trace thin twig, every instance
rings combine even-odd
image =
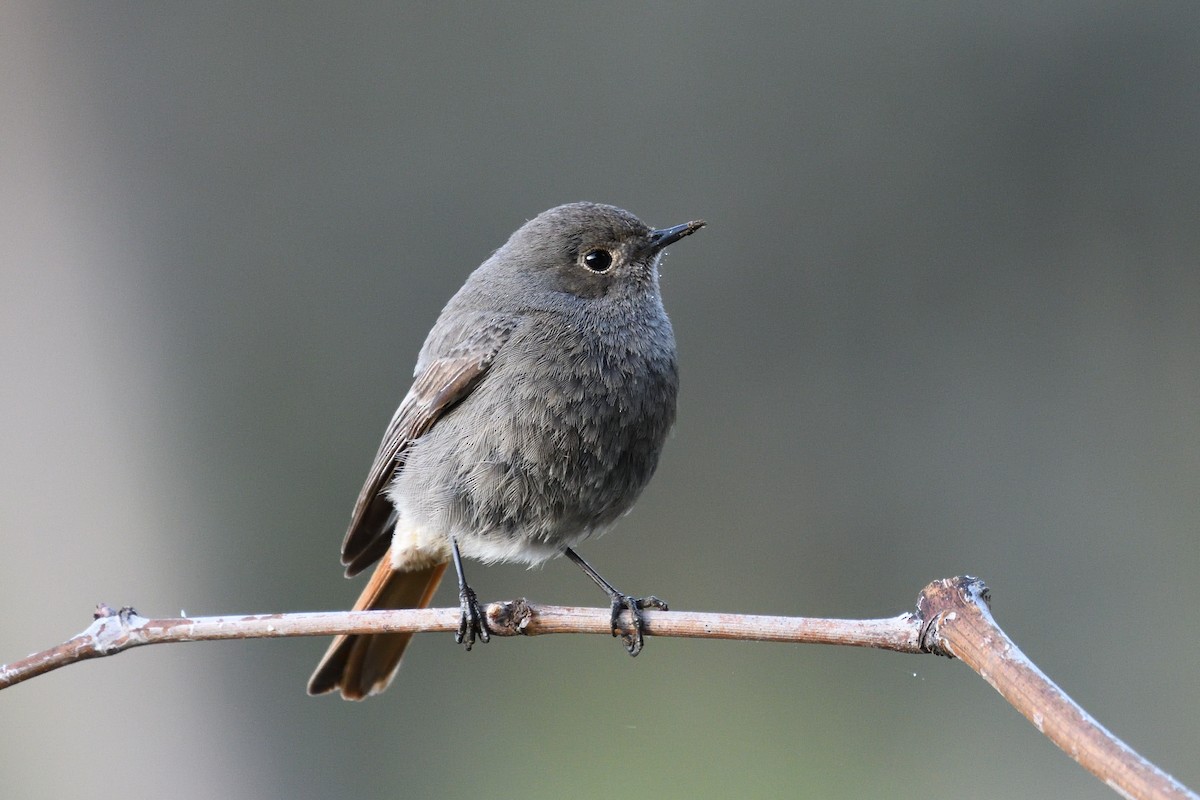
[[[103,604],[96,610],[94,622],[84,631],[60,645],[0,667],[0,690],[77,661],[112,655],[140,645],[218,640],[331,635],[354,633],[457,631],[461,612],[458,608],[296,613],[213,617],[147,619],[130,607],[115,611]],[[836,644],[878,648],[914,653],[919,652],[920,623],[912,613],[884,620],[844,620],[647,610],[643,613],[645,634],[655,636]],[[538,635],[557,633],[610,634],[610,609],[536,605],[520,600],[490,603],[486,608],[489,630],[497,636]]]
[[[961,577],[933,582],[922,591],[916,611],[888,619],[848,620],[649,610],[644,612],[644,634],[657,636],[832,644],[876,648],[908,653],[932,653],[959,658],[987,680],[1042,733],[1117,792],[1129,798],[1199,798],[1100,726],[1028,660],[995,622],[990,613],[987,588],[977,578]],[[172,642],[392,632],[454,631],[458,628],[461,611],[456,608],[407,610],[300,613],[218,617],[146,619],[129,607],[116,611],[102,604],[89,628],[62,644],[0,668],[0,690],[77,661],[111,655],[136,646]],[[567,633],[611,634],[609,609],[534,605],[522,599],[487,605],[488,628],[497,636]]]

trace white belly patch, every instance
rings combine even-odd
[[[443,532],[434,532],[407,522],[400,518],[393,533],[391,552],[391,563],[394,568],[404,571],[423,569],[447,562],[451,557],[449,537]]]

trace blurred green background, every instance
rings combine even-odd
[[[100,4],[9,0],[0,6],[0,499],[0,661],[13,660],[81,631],[98,600],[156,616],[348,608],[361,585],[342,580],[337,551],[352,503],[429,325],[468,273],[526,219],[557,203],[585,199],[621,204],[658,226],[703,216],[711,227],[673,248],[663,266],[664,295],[678,334],[683,382],[678,424],[652,487],[614,533],[581,549],[619,587],[662,595],[679,609],[861,617],[905,612],[927,581],[969,571],[989,581],[998,619],[1037,663],[1115,733],[1193,787],[1200,786],[1200,587],[1200,6],[1194,3],[660,4]],[[970,670],[947,660],[839,648],[654,640],[636,661],[605,637],[498,640],[465,656],[448,635],[421,636],[388,694],[361,705],[305,696],[304,683],[326,643],[315,639],[150,648],[54,673],[0,694],[0,772],[6,797],[186,798],[515,797],[1093,798],[1114,796],[1041,737]],[[539,569],[472,567],[481,596],[600,606],[602,598],[574,566],[559,560]]]

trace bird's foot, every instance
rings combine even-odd
[[[610,594],[611,606],[611,628],[613,637],[620,636],[626,650],[630,656],[636,657],[642,651],[644,622],[642,610],[649,608],[660,610],[668,610],[667,603],[655,596],[637,598],[615,590]],[[632,631],[623,631],[620,621],[621,612],[627,609],[631,613]]]
[[[465,645],[465,650],[470,651],[477,638],[483,643],[487,643],[490,639],[490,633],[487,626],[486,617],[474,591],[464,583],[459,590],[459,594],[461,613],[460,623],[455,638],[456,643]]]

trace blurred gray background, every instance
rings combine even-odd
[[[683,385],[678,424],[652,487],[616,531],[582,550],[619,587],[662,595],[679,609],[860,617],[903,613],[928,581],[969,571],[990,582],[998,619],[1037,663],[1114,732],[1191,786],[1200,786],[1200,587],[1200,224],[1200,5],[1192,3],[662,4],[76,4],[10,0],[0,5],[0,607],[0,662],[55,644],[86,626],[94,603],[132,604],[149,616],[348,608],[361,586],[342,579],[337,552],[352,503],[429,325],[465,276],[527,218],[559,202],[588,199],[621,204],[658,226],[703,216],[711,227],[671,249],[663,268],[664,296],[679,336]],[[388,694],[361,705],[304,695],[304,682],[326,642],[314,639],[153,647],[51,674],[0,694],[0,772],[6,797],[188,798],[521,797],[1089,798],[1114,796],[1039,735],[975,674],[951,661],[841,648],[654,640],[636,661],[605,637],[499,640],[464,655],[448,635],[421,636]],[[603,599],[573,565],[559,560],[540,569],[472,567],[481,596],[600,606]]]

